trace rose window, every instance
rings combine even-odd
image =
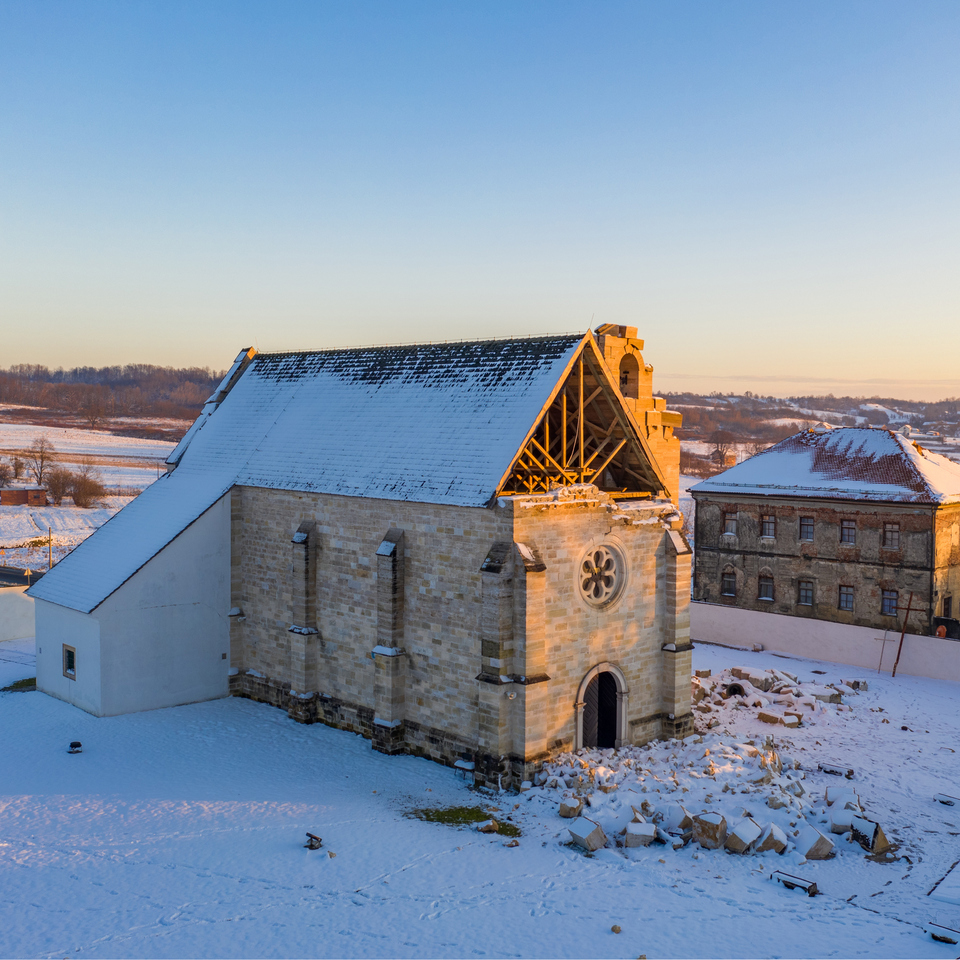
[[[601,545],[588,551],[582,560],[579,575],[579,582],[581,594],[588,603],[597,606],[607,605],[617,598],[623,583],[624,575],[624,560],[617,550],[605,545]]]

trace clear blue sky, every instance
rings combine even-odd
[[[639,326],[659,389],[838,391],[940,396],[960,394],[960,1],[774,2],[428,2],[113,2],[0,2],[0,363],[101,364],[129,361],[224,366],[248,342],[263,350],[573,331],[608,321]]]

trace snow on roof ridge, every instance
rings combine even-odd
[[[563,332],[516,337],[468,338],[440,340],[425,340],[333,347],[318,349],[296,349],[276,351],[258,351],[257,357],[276,357],[328,353],[389,349],[408,347],[453,345],[475,343],[523,342],[541,340],[555,340],[575,337],[581,340],[588,332]]]
[[[856,427],[838,427],[826,432],[804,430],[718,475],[693,486],[692,492],[779,489],[791,489],[801,496],[819,495],[835,498],[941,503],[960,502],[960,466],[947,458],[924,449],[908,438],[886,428]]]

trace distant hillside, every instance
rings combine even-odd
[[[101,368],[85,367],[51,370],[45,366],[20,364],[0,371],[0,403],[10,408],[31,408],[39,414],[56,415],[94,427],[108,424],[120,418],[143,420],[193,421],[224,374],[207,368],[178,368],[136,364]],[[152,431],[131,424],[127,432],[141,435]]]

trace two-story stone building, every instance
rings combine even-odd
[[[910,627],[913,632],[932,632],[934,617],[956,618],[960,596],[960,466],[886,429],[822,428],[799,433],[734,467],[691,488],[696,505],[694,599],[754,610],[888,629],[898,627],[912,592]]]
[[[36,584],[38,687],[98,715],[111,715],[235,694],[275,704],[302,722],[319,721],[361,733],[383,752],[412,752],[475,770],[479,783],[523,780],[551,754],[582,746],[611,747],[690,732],[689,554],[676,505],[680,446],[672,431],[680,422],[652,392],[652,367],[644,363],[635,329],[605,326],[595,334],[288,354],[242,353],[168,463],[168,472]]]

